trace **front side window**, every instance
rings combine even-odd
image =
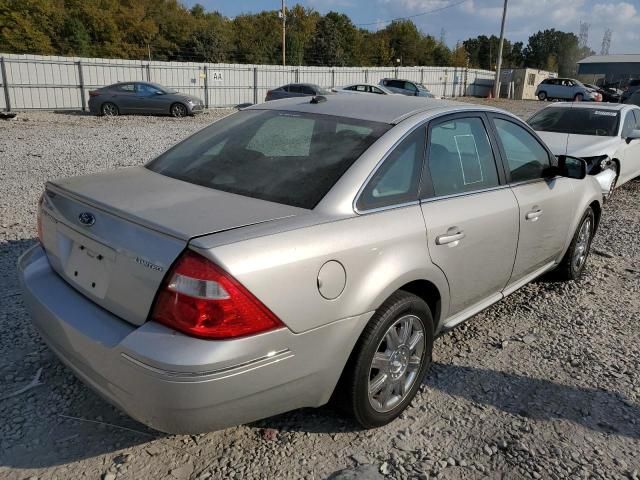
[[[357,209],[366,210],[401,204],[417,200],[420,175],[422,168],[425,143],[425,128],[418,128],[396,147],[389,155],[362,192],[357,202]]]
[[[137,84],[137,88],[136,93],[139,96],[150,96],[155,95],[162,92],[158,89],[150,85],[146,84]]]
[[[147,165],[150,170],[180,180],[231,193],[309,209],[314,208],[344,173],[366,149],[391,127],[387,124],[333,116],[269,110],[245,110],[229,116],[200,131],[158,157]]]
[[[432,127],[429,140],[428,159],[428,165],[433,187],[435,197],[457,194],[499,186],[498,174],[493,153],[483,121],[478,117],[473,118],[459,118],[445,121]]]
[[[622,138],[626,138],[630,135],[631,131],[636,128],[636,120],[634,115],[632,111],[629,111],[626,115],[625,120],[623,124],[621,135]]]
[[[547,152],[537,140],[524,128],[511,121],[495,118],[494,121],[500,143],[501,142],[511,176],[511,181],[516,182],[532,180],[543,178],[545,170],[550,166],[549,156]]]
[[[527,122],[534,130],[539,131],[553,132],[570,134],[604,136],[617,136],[620,115],[617,111],[604,108],[596,108],[549,107],[540,111],[531,117]]]

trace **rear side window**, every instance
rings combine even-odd
[[[123,85],[118,85],[115,89],[118,91],[122,92],[133,93],[135,90],[134,84],[121,84]]]
[[[524,128],[510,121],[494,118],[497,134],[505,153],[512,182],[518,182],[543,178],[544,174],[544,170],[550,166],[549,156],[547,152],[535,138]]]
[[[244,110],[216,122],[180,143],[148,164],[147,168],[158,173],[188,182],[223,191],[309,209],[314,208],[344,173],[366,149],[391,127],[387,124],[323,115],[267,110]]]
[[[499,185],[497,169],[493,153],[483,121],[478,117],[472,118],[459,118],[445,121],[432,127],[429,142],[428,165],[435,196],[445,196],[495,187]]]
[[[403,141],[391,152],[382,165],[376,172],[363,191],[358,200],[356,205],[359,210],[367,210],[406,203],[417,199],[425,145],[425,128],[418,128]]]
[[[309,95],[315,95],[316,93],[313,88],[312,88],[308,86],[302,86],[301,89],[302,89],[302,93]]]
[[[636,128],[636,120],[634,115],[632,111],[629,111],[626,115],[623,125],[621,134],[622,138],[627,138],[632,130]]]

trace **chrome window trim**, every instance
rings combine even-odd
[[[503,185],[499,185],[495,187],[491,187],[487,188],[474,190],[466,192],[460,192],[458,193],[440,196],[436,196],[422,199],[420,200],[420,204],[434,202],[454,198],[474,195],[488,192],[507,189],[512,186],[509,184],[505,184]]]
[[[415,205],[420,203],[419,199],[408,202],[406,202],[368,209],[361,210],[357,208],[357,203],[364,190],[382,165],[395,149],[410,135],[419,128],[425,128],[429,120],[426,121],[414,126],[409,130],[389,148],[385,154],[372,170],[360,187],[357,192],[352,203],[352,209],[356,214],[361,215],[372,213],[395,208],[399,208],[411,205]],[[394,129],[393,128],[389,130],[389,132]],[[424,153],[423,155],[423,163],[424,161]],[[426,141],[425,143],[425,150],[426,148]]]

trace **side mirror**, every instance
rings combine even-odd
[[[576,179],[584,179],[587,174],[587,162],[581,158],[564,155],[557,156],[558,162],[556,169],[557,175],[560,175],[564,177]]]
[[[628,144],[633,140],[640,139],[640,129],[635,129],[631,131],[626,138],[626,143]]]

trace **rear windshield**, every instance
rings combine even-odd
[[[246,110],[229,116],[200,131],[161,155],[147,165],[150,170],[174,178],[226,192],[309,209],[314,208],[344,173],[369,146],[392,126],[386,124],[332,116],[269,110]]]
[[[616,136],[619,122],[619,112],[611,110],[594,108],[588,108],[555,107],[542,110],[531,117],[528,121],[529,125],[536,131],[543,131],[583,135],[606,136]]]

